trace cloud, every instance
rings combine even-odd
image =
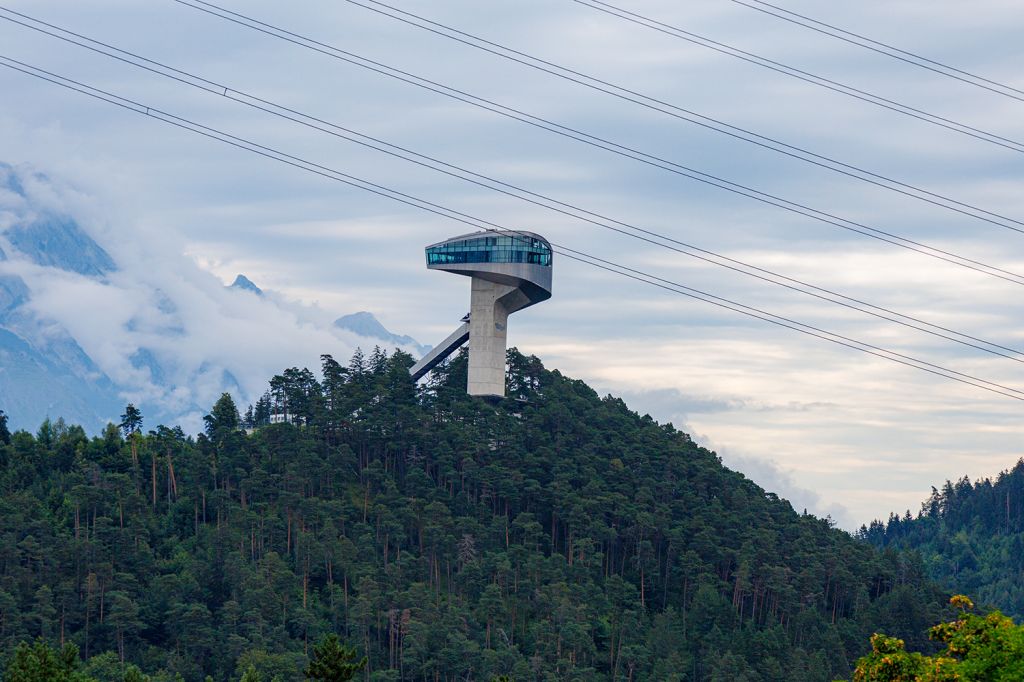
[[[747,399],[687,395],[676,389],[656,389],[636,392],[626,391],[619,393],[630,408],[642,414],[649,414],[662,423],[671,422],[704,446],[716,452],[727,467],[742,473],[767,491],[772,492],[789,501],[797,512],[808,511],[821,517],[830,516],[839,526],[854,531],[859,524],[848,508],[835,501],[825,502],[819,493],[800,486],[795,481],[792,470],[786,470],[770,458],[749,453],[728,445],[717,443],[713,436],[696,432],[691,420],[692,415],[709,414],[724,415],[742,413],[751,410],[765,412],[807,412],[826,406],[821,404],[758,405]]]
[[[717,451],[726,466],[742,473],[767,491],[772,492],[787,500],[799,514],[805,511],[820,517],[829,517],[840,527],[851,532],[856,530],[862,522],[854,516],[850,509],[840,502],[824,500],[820,493],[801,487],[795,482],[792,470],[784,470],[774,461],[750,455],[743,455],[726,448]]]
[[[78,262],[72,244],[59,244],[53,233],[66,225],[83,234],[66,212],[73,211],[83,195],[22,171],[26,197],[8,197],[6,208],[18,225],[36,219],[35,235],[47,249],[41,266],[25,255],[25,246],[6,246],[11,258],[2,264],[3,273],[21,278],[31,293],[25,308],[41,322],[70,335],[118,388],[124,400],[138,403],[164,418],[182,420],[194,430],[200,426],[199,416],[224,391],[231,391],[243,406],[264,392],[268,378],[290,365],[319,367],[319,355],[329,352],[345,362],[357,346],[388,345],[333,326],[334,314],[269,291],[266,297],[226,287],[224,282],[183,254],[184,239],[166,230],[153,240],[147,230],[125,223],[106,223],[101,230],[105,246],[117,257],[116,269],[103,274],[88,268],[84,274],[61,268]],[[110,260],[84,236],[83,248],[99,252],[107,264]]]

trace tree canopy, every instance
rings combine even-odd
[[[908,512],[903,516],[891,515],[887,522],[875,521],[860,530],[858,535],[874,545],[918,552],[930,574],[951,591],[970,595],[983,605],[995,607],[1014,617],[1024,618],[1024,459],[1010,469],[1002,472],[994,479],[985,478],[973,483],[966,476],[955,482],[947,481],[940,490],[933,487],[931,496],[923,502],[916,518]]]
[[[115,424],[91,439],[78,427],[48,421],[35,435],[20,429],[0,449],[0,649],[8,659],[22,641],[74,642],[90,671],[134,665],[154,680],[239,680],[251,667],[263,682],[300,680],[322,660],[339,660],[316,643],[352,647],[370,680],[586,680],[590,681],[755,680],[819,681],[850,675],[872,632],[886,631],[919,649],[930,647],[926,628],[942,616],[944,598],[915,557],[876,549],[760,488],[669,424],[663,425],[513,350],[508,354],[509,399],[495,404],[466,396],[466,357],[458,356],[418,387],[408,377],[411,356],[375,350],[344,365],[324,355],[320,375],[293,367],[270,379],[268,392],[241,418],[232,396],[221,396],[197,437],[163,426],[126,438]]]
[[[8,418],[4,411],[0,409],[0,444],[10,444],[11,434],[8,428]]]
[[[126,406],[125,411],[121,416],[120,427],[126,438],[141,431],[143,422],[143,418],[140,410],[134,404],[130,403]]]
[[[355,649],[342,644],[336,634],[328,633],[313,649],[311,659],[304,672],[307,679],[316,682],[348,682],[354,679],[367,665],[367,657],[359,658]]]
[[[53,650],[45,641],[39,640],[32,644],[22,642],[14,650],[13,656],[5,668],[3,679],[7,682],[95,682],[78,670],[80,662],[78,648],[73,644],[67,644],[57,651]]]

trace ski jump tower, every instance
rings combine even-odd
[[[476,396],[501,398],[505,396],[505,373],[508,315],[548,299],[551,295],[552,269],[552,248],[542,236],[528,232],[488,232],[484,231],[456,237],[425,247],[428,269],[444,271],[471,277],[470,312],[461,326],[410,369],[413,380],[418,380],[469,340],[468,394]]]

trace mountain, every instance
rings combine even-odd
[[[946,481],[941,490],[934,488],[916,517],[907,512],[903,517],[894,514],[885,522],[876,520],[860,530],[859,535],[877,547],[916,551],[920,553],[931,575],[950,590],[967,595],[981,604],[998,608],[1009,615],[1024,619],[1024,458],[1011,469],[1002,472],[994,480],[986,478],[973,483],[965,476],[956,482]]]
[[[23,280],[19,277],[8,275],[0,275],[0,320],[5,319],[6,315],[24,303],[28,300],[29,292]],[[0,261],[6,260],[4,254],[0,250]]]
[[[96,426],[116,417],[123,404],[112,383],[65,330],[43,322],[27,310],[32,294],[24,278],[16,274],[0,272],[0,406],[8,415],[13,425],[38,424],[46,418],[64,417],[70,421]],[[0,247],[0,264],[10,265],[15,257],[36,265],[98,278],[116,269],[110,256],[70,218],[31,206],[24,184],[13,167],[0,162],[0,184],[11,196],[0,202],[0,207],[9,209],[15,219],[0,233],[11,254]],[[45,176],[35,175],[33,180],[46,181]]]
[[[29,301],[30,293],[22,278],[0,274],[0,406],[9,416],[13,425],[38,424],[46,418],[65,418],[70,421],[96,427],[116,417],[124,404],[115,387],[81,348],[64,330],[40,325],[21,308]]]
[[[74,220],[67,216],[45,214],[13,225],[3,234],[13,249],[37,265],[53,267],[66,271],[88,276],[99,277],[116,270],[116,266],[108,253],[86,234]]]
[[[103,679],[122,679],[121,657],[160,679],[235,681],[251,664],[264,680],[300,681],[311,643],[334,631],[368,658],[370,680],[565,680],[594,682],[749,681],[824,682],[847,676],[874,631],[902,638],[910,650],[931,649],[925,629],[944,617],[944,598],[914,556],[878,550],[760,488],[680,432],[512,350],[509,355],[509,400],[494,404],[467,396],[465,353],[439,368],[423,388],[410,381],[408,353],[358,355],[346,368],[325,355],[320,376],[293,367],[270,379],[277,405],[287,404],[297,424],[272,424],[244,432],[230,395],[215,402],[198,439],[168,428],[126,442],[115,428],[91,439],[75,427],[16,434],[0,453],[0,651],[36,637],[74,642]]]
[[[366,337],[326,321],[320,311],[263,292],[243,274],[229,287],[182,252],[169,251],[166,231],[156,240],[135,225],[105,224],[89,196],[33,169],[0,163],[0,409],[9,414],[11,427],[34,429],[45,419],[63,417],[96,434],[110,419],[117,420],[127,402],[135,403],[145,415],[147,428],[160,423],[181,425],[193,433],[202,429],[204,409],[223,392],[230,392],[242,403],[254,401],[264,390],[264,378],[280,364],[314,363],[323,349],[347,357],[358,347],[404,345],[415,350],[413,340],[395,335]]]
[[[237,274],[236,278],[229,288],[251,292],[259,296],[263,296],[263,291],[249,279],[245,275]]]
[[[362,311],[343,316],[334,321],[334,325],[339,328],[346,329],[364,337],[380,340],[395,346],[415,349],[420,357],[431,351],[432,347],[423,345],[407,335],[397,335],[387,330],[376,318],[372,313]]]
[[[7,329],[0,328],[0,406],[10,418],[12,426],[23,427],[33,423],[37,424],[46,418],[63,418],[72,423],[85,423],[91,426],[117,420],[124,404],[115,387],[95,366],[72,341],[64,339],[67,349],[76,356],[78,367],[66,361],[53,346],[40,349]]]

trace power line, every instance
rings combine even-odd
[[[732,2],[817,32],[904,62],[1013,99],[1024,102],[1024,91],[1013,87],[894,46],[833,25],[761,0],[732,0]]]
[[[593,266],[643,282],[671,292],[686,296],[774,324],[843,346],[857,350],[934,374],[972,385],[1020,400],[1024,398],[975,384],[969,381],[949,376],[936,369],[930,369],[871,350],[872,346],[848,339],[844,337],[827,332],[819,334],[816,328],[805,329],[806,325],[800,323],[788,324],[785,317],[781,321],[772,318],[778,317],[768,313],[764,316],[760,315],[758,309],[746,310],[750,307],[739,303],[737,308],[720,301],[729,301],[715,296],[704,297],[703,292],[679,285],[674,285],[660,278],[635,274],[640,272],[629,268],[618,269],[613,264],[601,265],[609,262],[598,259],[594,262],[562,253],[560,255],[566,256]],[[1022,394],[1017,389],[1008,388],[1015,394]],[[934,367],[938,367],[929,363],[922,363]],[[835,335],[839,340],[830,337]],[[909,357],[895,354],[903,358]],[[861,347],[866,345],[868,349]]]
[[[224,132],[59,75],[0,54],[0,64],[14,70],[177,127],[286,164],[420,209],[446,218],[492,232],[523,234],[499,225],[327,167]],[[1018,400],[1024,401],[1024,391],[993,382],[866,343],[714,295],[573,249],[552,243],[556,253],[665,289],[780,326],[938,376]]]
[[[184,0],[174,0],[175,2],[328,56],[522,122],[646,164],[727,191],[852,232],[894,245],[1017,284],[1024,284],[1024,279],[1021,275],[912,240],[854,221],[733,182],[635,149],[468,93],[359,56],[352,53],[219,7],[215,11]]]
[[[598,0],[571,0],[577,3],[637,24],[689,41],[770,69],[923,121],[1019,152],[1024,153],[1024,143],[964,124],[792,67],[688,32]],[[656,110],[662,110],[592,84],[597,83],[634,96],[694,115],[700,115],[629,89],[479,37],[444,24],[375,0],[365,0],[379,7],[372,7],[356,0],[344,0],[349,3],[498,56]],[[586,82],[564,75],[567,73],[593,82]],[[384,7],[403,16],[392,14],[378,8]],[[423,25],[415,22],[420,20],[438,29]],[[538,64],[560,70],[555,72]],[[510,55],[516,55],[530,61],[525,61]],[[214,6],[201,0],[195,0],[207,5]],[[415,21],[403,17],[412,17]]]
[[[645,102],[597,87],[601,91],[665,114],[816,166],[1007,229],[1020,232],[1024,222],[952,198],[788,143],[652,98]],[[522,121],[549,130],[549,126],[559,127],[563,133],[568,132],[605,144],[698,174],[713,178],[709,175],[566,126],[497,103],[329,45],[202,0],[173,0],[180,4],[237,24],[431,91]],[[603,86],[619,87],[598,79],[591,79]],[[568,69],[562,69],[571,74],[586,78],[590,77]],[[548,69],[527,64],[532,67],[552,74]],[[644,96],[622,88],[629,95]],[[560,75],[574,82],[581,82],[574,78]],[[536,61],[560,68],[542,60]],[[503,55],[520,63],[526,62]]]
[[[414,151],[284,106],[228,86],[167,65],[19,13],[24,18],[74,36],[77,40],[1,16],[21,25],[122,62],[316,130],[530,203],[585,222],[779,286],[941,338],[1005,358],[1024,363],[1018,356],[1024,352],[988,341],[879,306],[705,249],[644,228],[611,218],[580,207]]]
[[[934,114],[791,66],[698,35],[668,24],[599,0],[570,0],[577,3],[630,22],[690,42],[762,67],[854,98],[947,129],[1015,151],[1024,153],[1024,143]],[[360,4],[352,0],[345,0],[354,4]],[[366,0],[379,4],[374,0]]]

